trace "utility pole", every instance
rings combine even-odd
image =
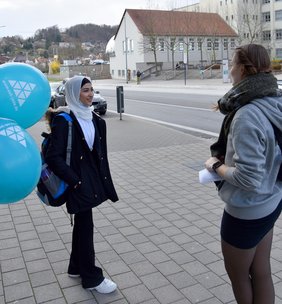
[[[126,14],[125,12],[124,18],[124,22],[125,26],[124,30],[125,36],[125,71],[126,83],[128,83],[128,57],[127,59],[128,53],[127,37],[126,26]]]

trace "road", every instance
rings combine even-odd
[[[222,94],[217,95],[215,94],[211,95],[204,92],[199,94],[199,92],[195,93],[169,92],[167,90],[157,91],[128,90],[124,87],[124,101],[125,113],[131,115],[140,117],[163,123],[173,127],[179,128],[185,131],[195,132],[210,136],[210,135],[215,136],[218,134],[223,117],[221,114],[212,110],[213,106]],[[116,93],[115,88],[104,88],[95,87],[95,89],[99,89],[108,102],[108,110],[116,112],[117,110]]]

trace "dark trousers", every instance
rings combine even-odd
[[[74,224],[72,238],[72,248],[68,270],[68,274],[80,274],[83,288],[87,288],[94,287],[100,284],[104,279],[102,269],[96,266],[95,265],[94,236],[94,229],[93,220],[92,209],[75,214],[74,217]]]

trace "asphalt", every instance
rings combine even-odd
[[[80,279],[69,278],[66,273],[71,245],[71,225],[65,207],[55,208],[42,205],[34,192],[19,202],[0,206],[0,303],[31,304],[35,303],[64,304],[82,303],[117,304],[187,304],[195,303],[208,304],[235,303],[230,283],[225,271],[221,252],[219,230],[223,204],[218,197],[213,184],[202,185],[198,181],[198,173],[209,154],[209,146],[216,138],[203,138],[156,123],[125,115],[121,119],[118,114],[109,112],[105,117],[108,129],[108,146],[109,158],[112,175],[120,200],[116,203],[106,202],[93,210],[95,226],[95,244],[97,263],[103,268],[105,275],[118,283],[118,290],[108,296],[85,290],[81,287]],[[221,80],[192,80],[185,86],[182,81],[142,82],[140,86],[145,90],[167,90],[184,91],[188,93],[192,90],[226,91],[232,85],[223,84]],[[271,261],[276,293],[276,304],[282,303],[282,222],[279,218],[275,228]],[[98,86],[109,86],[124,85],[129,89],[136,89],[136,83],[123,83],[119,81],[106,80],[93,82]],[[45,121],[40,121],[28,130],[39,144],[40,132],[45,129]]]

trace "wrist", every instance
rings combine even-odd
[[[211,165],[212,170],[215,172],[218,172],[216,170],[221,166],[224,164],[220,161],[217,161]]]

